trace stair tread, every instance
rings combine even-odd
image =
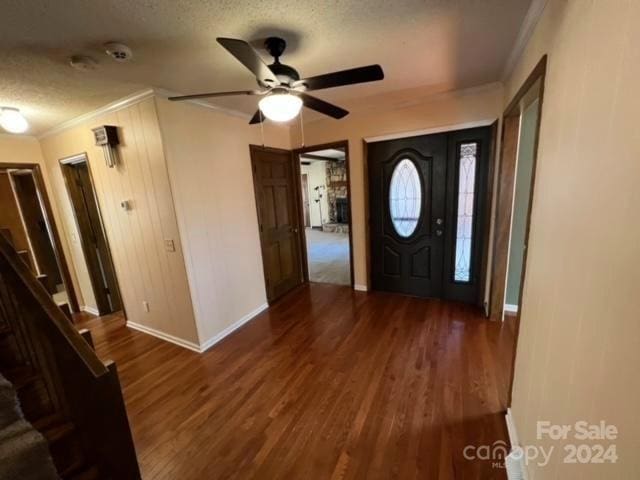
[[[13,332],[12,328],[7,324],[3,324],[1,325],[0,326],[0,338],[12,334]]]
[[[3,373],[7,379],[11,382],[16,390],[20,389],[39,379],[40,377],[39,373],[32,368],[28,366],[18,366],[6,370]]]
[[[64,479],[73,478],[72,476],[80,474],[86,468],[86,464],[83,459],[78,458],[68,466],[62,470],[58,472],[61,478]]]
[[[63,422],[51,425],[42,431],[43,435],[47,440],[49,444],[54,443],[67,436],[71,434],[75,429],[73,424],[69,422]]]
[[[32,423],[33,427],[42,433],[49,443],[52,443],[60,439],[74,431],[74,425],[70,422],[66,421],[59,413],[54,413],[38,419]]]
[[[85,469],[77,473],[71,473],[71,477],[69,477],[73,480],[94,480],[99,478],[99,470],[94,466]]]

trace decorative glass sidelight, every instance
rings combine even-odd
[[[422,207],[422,190],[419,173],[414,163],[407,158],[403,158],[394,168],[391,178],[389,190],[389,206],[392,223],[397,233],[402,237],[408,237],[416,230],[419,220]]]
[[[458,171],[458,201],[454,280],[465,283],[471,281],[471,260],[473,233],[476,168],[478,143],[462,143],[459,148]]]

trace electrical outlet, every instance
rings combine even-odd
[[[165,239],[164,242],[165,246],[165,250],[169,252],[175,252],[175,244],[173,239]]]
[[[147,301],[143,301],[142,303],[144,311],[146,312],[150,312],[150,307],[148,302]]]

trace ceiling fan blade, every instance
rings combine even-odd
[[[304,105],[306,107],[324,114],[334,118],[339,119],[344,117],[350,113],[348,111],[310,95],[301,92],[296,94],[302,99]]]
[[[230,96],[241,95],[260,95],[267,92],[265,92],[258,90],[246,90],[242,91],[215,92],[208,93],[196,94],[168,97],[168,100],[175,101],[191,100],[196,99],[209,98]]]
[[[263,122],[264,120],[264,115],[261,114],[260,110],[257,110],[253,117],[251,119],[249,123],[250,124],[258,124]]]
[[[317,90],[360,83],[382,80],[384,77],[384,73],[380,65],[370,65],[368,66],[355,68],[312,77],[296,81],[293,86],[295,86],[303,84],[307,86],[307,91]]]
[[[278,79],[258,54],[248,43],[243,40],[219,37],[216,41],[221,45],[256,76],[259,81],[265,84],[272,85],[279,85]]]

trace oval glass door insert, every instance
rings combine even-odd
[[[404,158],[394,168],[391,178],[389,190],[389,206],[391,219],[395,230],[402,237],[408,237],[414,232],[417,227],[420,217],[422,205],[422,189],[418,170],[415,165],[411,160]]]

